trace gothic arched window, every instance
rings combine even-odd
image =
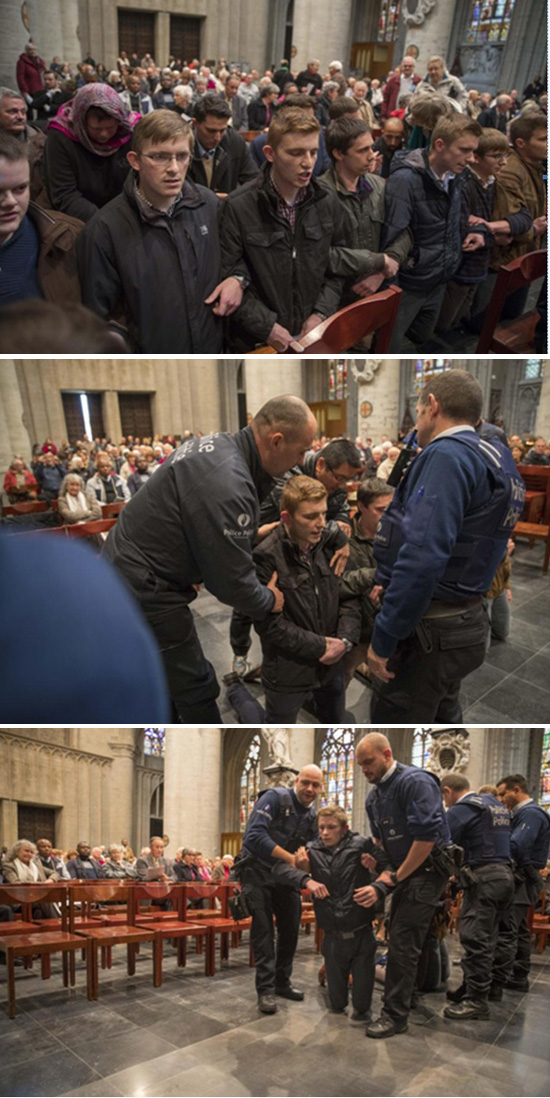
[[[471,0],[471,6],[470,19],[466,34],[466,41],[470,44],[502,43],[506,41],[509,32],[515,0]]]
[[[240,830],[244,832],[248,819],[256,801],[260,789],[261,775],[260,762],[261,740],[260,734],[256,734],[251,741],[241,775],[240,788]]]
[[[355,751],[355,735],[352,729],[338,728],[332,728],[327,730],[321,753],[321,767],[323,771],[325,789],[319,804],[324,805],[330,803],[344,808],[350,820],[352,816]]]
[[[432,750],[432,736],[431,729],[423,728],[417,728],[413,735],[412,758],[412,764],[420,768],[428,769]]]
[[[144,729],[144,754],[159,757],[164,756],[165,750],[165,728],[161,727],[151,728]]]

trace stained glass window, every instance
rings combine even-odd
[[[431,379],[440,375],[452,367],[452,360],[447,358],[418,358],[415,363],[414,393],[419,394],[427,382]]]
[[[541,779],[540,801],[547,811],[550,811],[550,727],[546,727],[543,736],[543,745]]]
[[[504,43],[508,37],[515,0],[472,0],[470,19],[466,35],[467,44]]]
[[[256,734],[251,741],[241,775],[240,790],[240,830],[244,832],[248,819],[256,801],[260,788],[261,775],[260,762],[261,740],[260,734]]]
[[[383,41],[390,42],[395,40],[398,32],[400,8],[400,0],[381,0],[380,13],[378,28],[378,41]]]
[[[329,360],[328,367],[328,396],[329,400],[340,400],[347,399],[348,395],[348,363],[346,359]]]
[[[155,728],[146,728],[144,731],[144,754],[160,757],[165,755],[165,728],[157,727]]]
[[[336,804],[345,809],[351,823],[353,805],[354,760],[355,752],[355,735],[352,729],[338,728],[331,728],[327,732],[323,745],[321,755],[321,766],[324,777],[324,791],[320,802],[323,806],[327,804]]]
[[[417,728],[414,733],[413,737],[412,758],[412,764],[420,768],[429,769],[432,751],[432,736],[431,729],[427,728]]]
[[[527,381],[538,380],[542,374],[542,360],[539,358],[527,358],[525,365],[525,369],[524,380]]]

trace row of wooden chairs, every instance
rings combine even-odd
[[[519,465],[518,470],[526,485],[526,499],[521,519],[516,525],[513,532],[513,538],[522,537],[527,538],[531,549],[537,540],[545,542],[545,551],[542,572],[545,576],[548,572],[550,561],[550,467]]]
[[[36,514],[43,513],[49,510],[56,512],[58,511],[58,499],[48,501],[39,500],[33,501],[28,501],[7,505],[2,508],[2,513],[4,517],[20,515]],[[125,500],[119,500],[117,502],[102,504],[102,518],[117,516],[126,504]]]

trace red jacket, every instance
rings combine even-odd
[[[400,92],[400,86],[401,74],[391,76],[383,90],[383,100],[381,110],[381,115],[382,119],[387,119],[396,108]],[[411,79],[415,86],[421,82],[421,76],[415,73]]]
[[[16,75],[18,87],[23,95],[33,95],[43,90],[44,86],[43,72],[46,70],[46,63],[36,55],[34,58],[23,52],[20,56],[17,62]]]

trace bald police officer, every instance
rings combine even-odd
[[[459,934],[464,953],[462,964],[464,979],[461,988],[447,994],[451,1002],[444,1010],[445,1017],[458,1020],[489,1018],[488,999],[502,997],[499,993],[491,994],[492,979],[498,984],[506,978],[506,970],[496,969],[493,978],[493,963],[497,946],[500,920],[510,907],[514,894],[514,879],[511,862],[510,837],[510,815],[506,807],[489,793],[479,794],[471,790],[468,776],[458,773],[448,773],[440,780],[452,841],[464,849],[465,864],[472,872],[473,878],[469,887],[465,888],[460,915]]]
[[[267,1015],[277,1012],[276,995],[294,1001],[302,1001],[305,994],[292,986],[291,981],[294,954],[297,946],[301,915],[300,890],[306,888],[319,900],[329,895],[326,887],[295,867],[295,853],[317,836],[317,819],[314,803],[323,786],[323,774],[317,766],[309,765],[302,769],[293,788],[277,787],[263,791],[251,814],[244,834],[242,854],[245,861],[240,876],[245,897],[252,915],[251,938],[256,966],[256,986],[259,1010]],[[272,869],[281,863],[286,863],[285,873],[274,876]],[[274,940],[274,916],[277,928],[277,947]]]
[[[384,849],[393,868],[380,874],[378,880],[393,887],[389,932],[389,950],[381,1017],[367,1026],[366,1035],[371,1038],[385,1038],[407,1031],[419,960],[436,907],[449,875],[434,863],[433,849],[448,846],[451,841],[438,780],[434,775],[413,766],[406,766],[394,759],[389,739],[378,733],[370,733],[361,740],[356,749],[357,762],[367,779],[374,787],[367,796],[366,809],[374,838]],[[367,908],[375,904],[378,894],[371,885],[356,891],[355,900]]]

